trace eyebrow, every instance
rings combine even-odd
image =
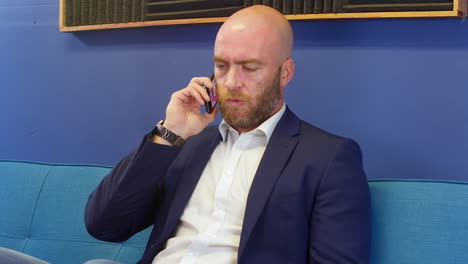
[[[253,59],[247,59],[241,60],[234,62],[237,64],[249,64],[247,63],[263,64],[257,59],[251,58]],[[228,62],[220,57],[214,56],[214,61],[216,62],[220,62],[228,64]]]

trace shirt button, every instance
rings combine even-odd
[[[226,185],[229,184],[230,180],[230,177],[231,176],[227,175],[226,176],[222,178],[222,184]]]

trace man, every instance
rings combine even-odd
[[[289,23],[277,10],[264,6],[253,6],[235,13],[221,27],[216,38],[214,50],[214,73],[220,110],[224,119],[219,126],[207,127],[215,119],[218,109],[210,114],[200,112],[200,106],[210,99],[204,88],[214,89],[208,76],[193,78],[187,87],[174,93],[167,107],[165,119],[143,141],[137,150],[127,155],[102,182],[89,198],[85,219],[88,231],[96,238],[108,241],[124,241],[145,228],[155,225],[140,263],[368,263],[370,252],[370,212],[369,191],[362,165],[360,148],[354,141],[329,134],[298,119],[284,104],[284,90],[294,74],[294,63],[292,59],[293,33]]]

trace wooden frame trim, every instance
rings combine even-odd
[[[325,14],[303,15],[286,15],[285,17],[291,20],[306,20],[313,19],[311,20],[332,19],[367,19],[390,18],[428,18],[432,17],[447,18],[453,17],[456,18],[462,16],[460,11],[416,11],[412,12],[376,12],[354,13],[331,13]]]
[[[65,20],[64,22],[65,16],[64,16],[66,8],[65,4],[65,0],[59,0],[59,27],[61,32],[62,30],[62,28],[66,28],[65,25]]]
[[[463,13],[462,16],[465,17],[467,16],[468,10],[468,0],[455,0],[454,3],[454,10],[457,10],[462,12]]]
[[[109,24],[91,25],[82,26],[62,27],[60,29],[61,32],[81,31],[88,30],[114,29],[121,28],[145,27],[154,26],[178,25],[185,24],[193,24],[216,23],[223,22],[228,18],[224,17],[217,17],[213,18],[204,18],[186,19],[166,20],[150,21],[140,22],[118,23]]]
[[[367,19],[388,19],[411,18],[460,18],[466,16],[466,3],[468,0],[461,0],[457,1],[454,1],[454,11],[425,11],[403,12],[377,12],[355,13],[338,13],[316,14],[294,15],[285,15],[286,18],[290,20],[344,20]],[[64,4],[65,0],[60,0],[60,5],[59,26],[61,32],[68,32],[94,30],[141,27],[175,25],[188,24],[195,24],[218,23],[223,22],[228,18],[224,17],[204,18],[165,20],[138,22],[122,23],[79,26],[65,27],[64,12],[65,8]],[[462,7],[458,2],[462,2],[464,9],[458,9]]]

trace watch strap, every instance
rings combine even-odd
[[[171,144],[177,147],[181,147],[185,144],[186,140],[185,140],[181,137],[163,126],[164,122],[164,120],[160,120],[162,121],[158,122],[152,132],[152,136],[156,135],[162,138],[167,141]]]

